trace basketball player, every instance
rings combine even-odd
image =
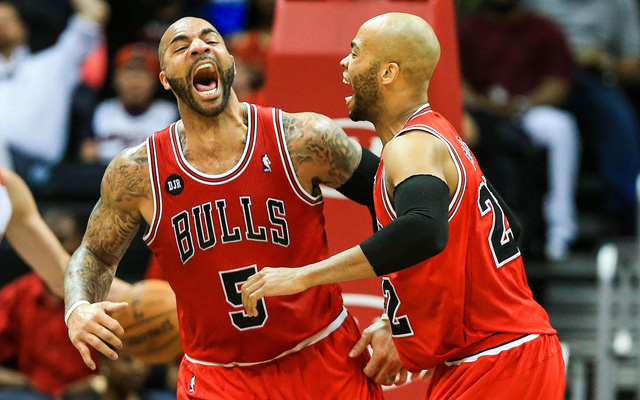
[[[39,214],[35,201],[26,183],[15,172],[0,166],[0,240],[5,236],[21,259],[39,275],[53,294],[59,297],[63,297],[63,280],[64,270],[70,257],[54,234]],[[109,299],[117,299],[130,285],[118,279],[114,283],[109,295]]]
[[[300,268],[266,268],[248,279],[242,288],[243,302],[249,315],[255,315],[265,296],[290,295],[317,285],[383,275],[382,285],[390,327],[404,366],[410,371],[433,369],[426,399],[562,399],[564,389],[564,367],[559,342],[543,308],[532,299],[512,225],[507,217],[510,213],[485,178],[475,158],[447,120],[430,108],[427,96],[429,82],[440,55],[440,46],[432,28],[421,18],[409,14],[391,13],[373,18],[362,25],[351,45],[353,51],[342,60],[345,82],[353,87],[354,94],[346,99],[351,119],[372,121],[384,145],[374,190],[376,214],[381,230],[359,245],[323,261]]]
[[[255,318],[245,315],[239,286],[264,266],[300,266],[326,257],[327,247],[323,224],[321,182],[357,199],[368,199],[378,158],[355,143],[328,118],[312,113],[293,114],[239,102],[231,86],[234,75],[234,60],[214,26],[198,18],[183,18],[173,24],[164,34],[159,47],[161,84],[175,94],[182,120],[153,135],[142,145],[125,151],[113,160],[104,175],[101,197],[90,218],[82,246],[72,257],[65,276],[65,297],[69,335],[88,366],[95,369],[87,345],[114,359],[118,357],[109,346],[121,347],[122,327],[109,314],[124,305],[102,301],[119,259],[143,221],[149,225],[144,237],[176,294],[184,357],[179,371],[178,398],[235,399],[382,399],[381,388],[362,374],[368,356],[346,357],[360,335],[354,320],[344,309],[338,285],[321,285],[300,294],[260,301]],[[401,369],[399,359],[390,354],[374,371],[375,380],[385,381]]]

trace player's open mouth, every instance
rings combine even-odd
[[[343,78],[342,82],[347,85],[352,85],[350,81],[349,81],[347,76],[343,74]],[[349,103],[353,97],[353,95],[345,97],[345,102],[346,100],[347,105],[349,105]]]
[[[196,67],[193,74],[193,85],[198,94],[202,97],[207,98],[212,98],[217,96],[219,87],[219,75],[216,66],[211,62],[206,62]]]

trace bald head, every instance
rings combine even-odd
[[[428,85],[430,79],[440,57],[440,45],[433,29],[426,21],[415,15],[403,13],[387,13],[373,18],[365,22],[358,31],[357,38],[362,41],[361,47],[372,53],[375,59],[381,63],[394,62],[398,64],[406,79],[418,88]]]
[[[198,26],[202,29],[217,31],[209,22],[203,19],[194,17],[183,17],[172,24],[164,33],[160,41],[158,49],[158,54],[161,67],[164,71],[165,67],[165,57],[166,51],[170,44],[179,36],[181,32],[186,32],[194,26]]]

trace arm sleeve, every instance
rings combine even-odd
[[[412,266],[438,254],[446,247],[448,236],[448,218],[449,188],[444,181],[432,175],[414,175],[401,182],[394,190],[394,199],[397,218],[359,245],[375,272],[377,276],[389,274]]]
[[[380,161],[378,157],[365,147],[362,147],[362,154],[360,162],[353,174],[348,181],[337,189],[341,194],[354,201],[367,207],[372,217],[374,233],[377,229],[377,227],[373,197],[373,189],[375,181],[375,175]]]

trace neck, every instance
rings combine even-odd
[[[414,99],[405,101],[398,101],[388,105],[388,107],[384,107],[385,113],[382,114],[374,124],[376,131],[382,142],[383,146],[387,144],[403,127],[410,116],[420,107],[428,102],[428,98],[426,94],[418,99]]]
[[[244,150],[248,132],[247,114],[246,107],[238,101],[236,96],[232,93],[228,106],[222,113],[214,117],[205,117],[194,112],[190,109],[186,110],[184,105],[179,111],[182,118],[182,124],[178,124],[178,130],[183,151],[186,159],[202,172],[216,174],[225,172],[235,165]]]
[[[183,103],[178,103],[180,115],[183,123],[183,130],[187,137],[191,140],[211,139],[221,137],[235,136],[239,132],[246,132],[246,125],[244,121],[246,117],[246,108],[237,98],[234,92],[231,93],[227,107],[221,114],[211,117],[204,116],[196,112]]]

